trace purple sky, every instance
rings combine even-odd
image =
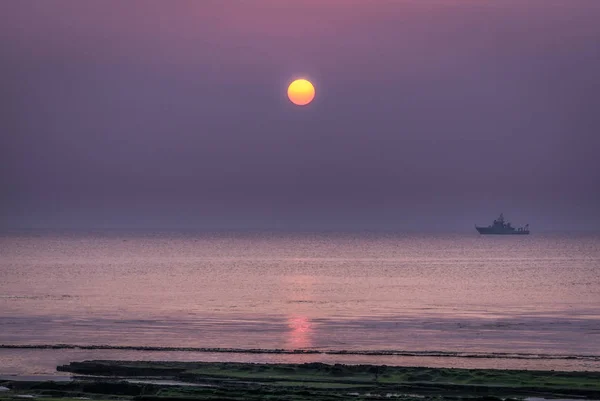
[[[488,223],[502,210],[516,223],[530,223],[541,230],[600,227],[600,0],[289,0],[122,1],[118,0],[5,0],[0,3],[0,226],[9,227],[141,227],[329,229],[432,229],[471,230],[473,223]],[[294,107],[286,98],[286,85],[296,77],[306,77],[315,83],[318,95],[310,107]]]

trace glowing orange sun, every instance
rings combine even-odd
[[[294,105],[304,106],[312,102],[315,96],[315,89],[312,83],[305,79],[297,79],[290,84],[287,91],[288,97],[292,103],[296,104]]]

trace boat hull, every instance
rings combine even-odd
[[[475,227],[479,234],[486,235],[526,235],[530,234],[530,230],[511,230],[499,229],[492,227],[477,227],[478,226]]]

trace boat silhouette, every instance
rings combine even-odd
[[[505,221],[505,220],[502,212],[499,217],[493,221],[492,225],[486,227],[482,227],[475,225],[476,230],[481,234],[484,235],[526,235],[530,234],[529,228],[529,224],[524,225],[526,226],[516,228],[512,226],[510,222]]]

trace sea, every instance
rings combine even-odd
[[[311,362],[473,368],[600,371],[600,233],[543,233],[526,236],[480,236],[476,232],[445,234],[374,232],[219,232],[211,233],[152,231],[47,231],[4,232],[0,237],[0,375],[22,377],[64,374],[56,371],[57,364],[93,359],[268,362],[295,363]]]

